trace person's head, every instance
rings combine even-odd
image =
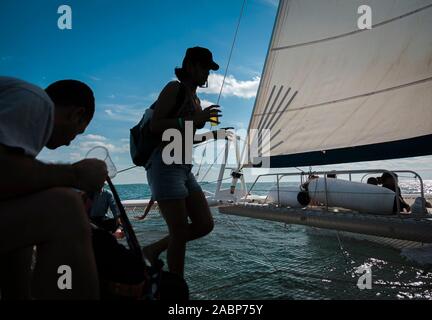
[[[93,117],[95,109],[95,101],[93,92],[87,85],[79,81],[73,80],[62,80],[53,83],[45,89],[46,92],[55,105],[54,127],[50,138],[46,146],[50,149],[54,149],[64,145],[69,145],[72,140],[79,134],[83,133]]]
[[[308,192],[306,191],[302,191],[298,193],[297,197],[297,201],[303,206],[308,206],[311,200]]]
[[[369,179],[368,177],[367,184],[378,185],[378,179],[374,177],[370,177]]]
[[[382,184],[385,186],[393,187],[395,186],[397,182],[389,172],[384,172],[381,177]],[[397,180],[397,176],[398,177],[396,173],[393,173]]]
[[[213,61],[213,57],[211,51],[208,49],[200,47],[187,48],[187,50],[181,68],[176,68],[175,73],[179,81],[188,81],[197,86],[204,86],[207,82],[210,70],[216,71],[219,69],[219,65]]]

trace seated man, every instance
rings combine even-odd
[[[385,188],[392,190],[392,191],[396,192],[396,186],[399,194],[399,202],[401,213],[404,209],[406,212],[410,212],[411,209],[409,205],[406,203],[401,194],[401,190],[397,185],[397,179],[395,182],[395,180],[391,174],[387,172],[384,172],[381,177],[382,185]],[[393,212],[397,212],[397,205],[396,200],[393,207]],[[398,177],[396,173],[392,174],[397,178]]]
[[[86,193],[88,199],[91,203],[88,213],[91,221],[93,223],[97,226],[114,234],[118,238],[122,238],[123,234],[120,228],[121,222],[119,216],[119,212],[112,193],[108,190],[102,188],[99,192],[90,193]],[[107,213],[109,208],[114,218],[109,218]]]
[[[69,144],[79,134],[83,133],[93,117],[95,104],[92,90],[86,84],[72,80],[64,80],[53,83],[45,90],[24,81],[0,76],[0,218],[0,283],[2,299],[26,299],[30,297],[42,299],[95,299],[99,297],[97,273],[91,242],[90,226],[80,196],[72,188],[88,191],[100,190],[108,174],[105,163],[95,159],[86,159],[73,164],[48,164],[34,159],[44,146],[53,149]],[[72,288],[63,290],[58,287],[59,267],[67,265],[72,272]],[[33,246],[37,247],[36,265],[32,276],[30,267]]]

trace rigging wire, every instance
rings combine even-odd
[[[229,68],[232,57],[232,56],[237,39],[238,33],[243,15],[247,0],[243,0],[239,18],[237,24],[235,32],[230,51],[227,63],[224,74],[223,80],[221,86],[216,104],[217,105],[219,105],[224,86]],[[204,158],[205,157],[207,145],[206,145],[203,151],[202,158]],[[201,163],[198,169],[197,174],[198,175],[199,175],[201,167]],[[210,131],[211,129],[211,123],[210,125]]]
[[[130,170],[136,168],[141,167],[139,166],[133,165],[135,166],[128,167],[124,169],[117,171],[117,174],[119,174]],[[204,145],[209,143],[213,141],[208,140],[210,141],[205,141],[200,144],[193,146],[193,148],[197,148]]]
[[[219,158],[222,153],[223,152],[226,150],[222,149],[217,156],[215,160],[210,166],[204,175],[201,179],[200,182],[204,182],[203,181],[212,168]],[[198,176],[197,174],[196,176]]]
[[[222,83],[216,104],[217,105],[219,104],[222,94],[229,68],[232,57],[240,26],[247,0],[244,0],[241,9],[235,32],[230,51],[227,64],[224,75]],[[266,256],[252,240],[248,237],[246,235],[239,225],[238,225],[233,221],[231,220],[232,224],[238,228],[240,232],[261,254],[266,260],[270,263],[274,270],[278,270],[271,260]],[[203,159],[206,151],[207,144],[206,145],[203,152]],[[197,173],[198,174],[201,167],[201,164]],[[230,179],[230,177],[226,179]],[[210,126],[211,129],[211,123]],[[228,218],[231,219],[231,217]]]
[[[125,169],[123,169],[119,171],[117,171],[117,174],[119,174],[130,170],[139,167],[137,166],[132,166],[130,167],[129,167]]]

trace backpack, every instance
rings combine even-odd
[[[155,101],[145,112],[142,118],[137,125],[130,129],[130,153],[133,163],[137,166],[145,166],[151,155],[157,146],[158,147],[161,143],[161,136],[153,134],[150,129],[150,124],[156,103]],[[185,98],[185,86],[180,82],[180,88],[176,98],[176,104],[173,111],[176,113],[183,103]],[[174,114],[170,116],[176,115]]]
[[[177,275],[162,270],[163,266],[163,262],[159,260],[154,266],[148,266],[129,249],[118,242],[108,231],[92,226],[92,241],[99,281],[100,289],[100,295],[102,300],[166,300],[185,301],[189,300],[189,289],[185,280]]]

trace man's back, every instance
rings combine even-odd
[[[0,77],[0,144],[9,147],[19,149],[28,155],[35,157],[42,149],[46,144],[53,130],[54,116],[54,104],[44,90],[34,85],[19,79],[7,77]]]

